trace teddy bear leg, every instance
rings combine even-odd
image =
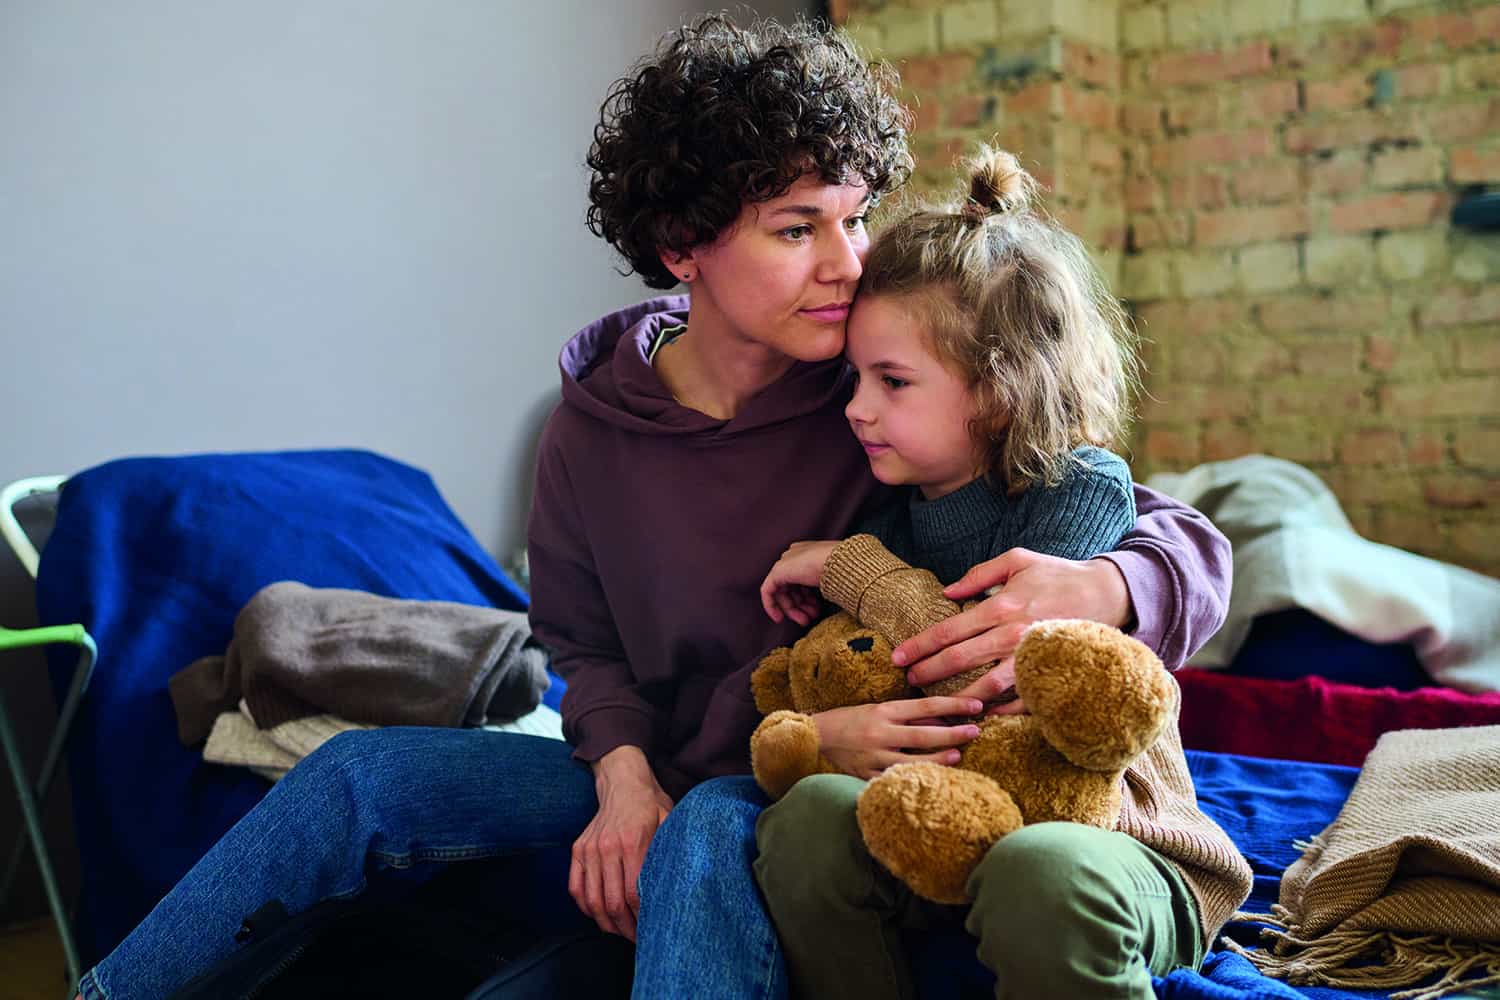
[[[860,797],[857,808],[859,824],[870,853],[917,894],[936,903],[955,904],[969,902],[965,886],[972,871],[997,840],[1023,825],[1021,815],[1010,795],[991,779],[981,774],[927,762],[894,765],[869,783]]]
[[[802,777],[828,770],[821,759],[817,726],[809,715],[780,709],[766,717],[751,736],[751,755],[752,771],[759,786],[774,800],[779,799]]]

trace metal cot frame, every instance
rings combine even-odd
[[[70,920],[43,835],[39,805],[46,799],[76,714],[91,677],[97,657],[96,643],[81,623],[15,630],[0,626],[0,652],[65,643],[79,647],[79,660],[40,770],[34,784],[26,771],[3,698],[0,692],[0,740],[19,800],[25,829],[12,850],[0,884],[0,902],[8,896],[28,841],[33,848],[51,912],[62,943],[71,986],[76,987],[81,974],[79,955]],[[19,480],[0,489],[0,533],[30,576],[35,580],[40,562],[39,553],[15,516],[15,506],[29,497],[61,491],[65,476],[48,476]]]

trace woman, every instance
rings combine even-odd
[[[786,990],[779,952],[754,887],[748,855],[759,797],[742,777],[711,781],[677,807],[672,804],[699,781],[748,771],[747,739],[756,720],[747,673],[764,650],[795,638],[796,626],[767,621],[756,588],[788,540],[841,535],[875,487],[841,414],[849,391],[841,359],[845,321],[860,275],[868,207],[907,176],[906,113],[838,31],[765,24],[747,32],[713,16],[675,34],[606,100],[593,151],[590,222],[655,289],[686,283],[688,297],[656,300],[608,316],[579,333],[562,352],[563,401],[543,432],[529,537],[535,631],[570,684],[563,708],[566,743],[464,730],[388,729],[338,736],[291,771],[81,984],[86,997],[163,997],[204,971],[243,960],[258,983],[287,957],[281,947],[250,949],[266,925],[312,926],[348,900],[455,862],[571,849],[569,875],[520,895],[532,912],[568,900],[606,931],[639,939],[637,995],[775,995]],[[971,593],[1003,576],[1003,594],[908,645],[916,674],[945,675],[1004,653],[1021,623],[1064,613],[1124,624],[1134,608],[1139,636],[1176,663],[1217,625],[1227,587],[1227,545],[1199,515],[1150,493],[1140,494],[1141,524],[1109,558],[1081,564],[1016,553],[972,573]],[[873,707],[839,737],[898,746],[912,721],[967,708],[967,697]],[[986,702],[1004,685],[1004,666],[965,693]],[[1188,581],[1197,582],[1208,603],[1189,604]]]
[[[687,300],[656,300],[609,317],[580,334],[563,353],[564,399],[543,436],[530,535],[535,629],[571,685],[563,707],[567,736],[595,772],[601,808],[574,846],[569,890],[581,909],[606,930],[634,937],[639,922],[636,996],[774,995],[785,990],[779,950],[749,875],[754,819],[764,801],[747,777],[708,781],[673,810],[671,801],[707,777],[746,773],[748,734],[758,720],[747,678],[761,651],[796,638],[798,627],[757,617],[756,580],[797,537],[840,537],[875,485],[842,413],[850,387],[838,356],[867,241],[865,213],[906,171],[902,112],[840,35],[765,26],[749,34],[712,19],[681,33],[610,95],[592,151],[591,222],[651,287],[688,286]],[[1175,667],[1219,625],[1226,591],[1227,545],[1200,516],[1140,489],[1141,525],[1114,554],[1081,564],[1016,550],[973,571],[955,597],[1004,583],[1003,593],[906,645],[914,677],[922,684],[998,658],[1004,662],[956,698],[912,700],[819,720],[825,741],[898,749],[915,745],[912,724],[928,716],[964,713],[970,696],[988,703],[1011,684],[1009,653],[1025,624],[1042,617],[1089,617],[1128,626]]]

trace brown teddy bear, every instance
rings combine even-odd
[[[1061,620],[1033,623],[1015,651],[1016,690],[1030,714],[984,718],[955,768],[924,762],[892,766],[868,784],[858,802],[858,821],[871,854],[919,895],[943,904],[968,902],[965,885],[973,869],[997,840],[1023,824],[1063,819],[1112,829],[1120,816],[1122,773],[1157,740],[1173,713],[1176,687],[1158,658],[1146,646],[1114,629],[1089,621]],[[821,622],[793,646],[771,651],[751,676],[757,707],[767,715],[751,738],[753,775],[770,797],[778,798],[804,775],[837,770],[819,753],[817,731],[810,715],[836,707],[913,696],[902,669],[889,662],[893,646],[961,609],[941,595],[941,585],[930,572],[909,567],[868,534],[841,542],[825,566],[822,592],[845,610]],[[948,681],[941,694],[967,683]]]

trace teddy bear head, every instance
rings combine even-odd
[[[851,615],[841,611],[819,622],[791,647],[779,647],[765,656],[752,675],[751,684],[757,707],[764,715],[779,710],[792,710],[810,714],[844,706],[885,701],[912,695],[904,670],[891,664],[892,645],[875,630],[860,625]]]

